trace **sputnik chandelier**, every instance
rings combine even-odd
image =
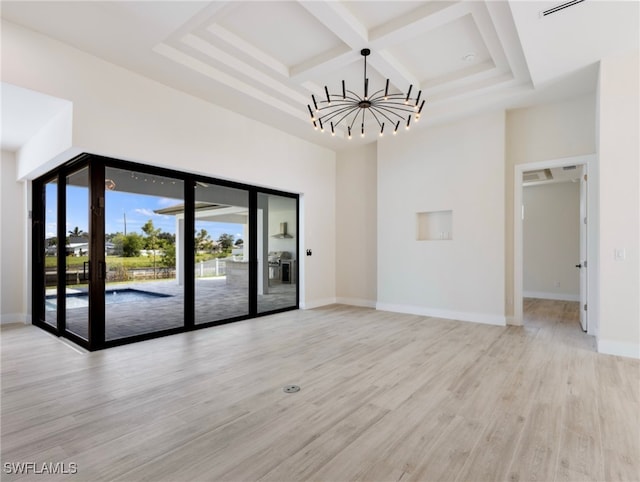
[[[318,99],[312,94],[313,109],[308,103],[308,108],[314,128],[324,132],[325,127],[329,127],[332,135],[335,135],[336,129],[341,124],[347,127],[347,136],[350,140],[353,133],[359,129],[361,137],[365,137],[366,122],[375,125],[380,136],[384,135],[386,125],[396,134],[401,124],[409,130],[413,114],[415,123],[419,120],[425,101],[420,102],[421,90],[415,98],[411,98],[412,84],[406,94],[400,93],[389,93],[389,79],[386,80],[385,88],[369,94],[369,80],[367,76],[367,64],[366,60],[370,53],[370,49],[362,49],[361,54],[364,58],[364,87],[362,96],[350,90],[346,89],[344,80],[342,80],[342,94],[330,94],[326,85],[324,88],[326,99]]]

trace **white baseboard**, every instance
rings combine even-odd
[[[337,303],[342,304],[353,306],[362,307],[372,308],[376,308],[376,301],[372,300],[361,299],[355,298],[346,298],[338,297],[336,300]]]
[[[580,301],[579,295],[562,293],[537,292],[527,291],[523,291],[523,298],[532,298],[553,300],[564,301]]]
[[[480,314],[481,313],[462,312],[430,308],[426,307],[409,305],[402,305],[383,303],[376,303],[376,310],[427,316],[455,320],[479,323],[502,326],[506,326],[506,319],[504,315]]]
[[[312,309],[333,304],[337,303],[336,302],[336,298],[328,298],[324,299],[318,300],[313,300],[305,302],[300,302],[300,309]]]
[[[0,315],[0,324],[18,323],[29,324],[30,322],[30,316],[23,313],[10,313],[8,314],[4,314]]]
[[[609,340],[597,339],[597,348],[599,353],[619,356],[631,358],[640,359],[640,344],[638,343],[622,342]]]

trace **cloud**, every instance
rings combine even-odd
[[[174,206],[178,204],[182,204],[180,200],[163,197],[158,199],[157,204],[162,207]]]
[[[153,217],[158,217],[162,215],[160,215],[156,213],[152,210],[145,208],[137,208],[133,211],[144,216]]]

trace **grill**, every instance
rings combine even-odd
[[[268,252],[269,281],[274,280],[286,283],[291,283],[291,253],[287,251],[280,251],[276,252]]]

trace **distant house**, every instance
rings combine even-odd
[[[80,238],[70,237],[70,242],[66,246],[66,256],[81,256],[88,255],[89,247],[89,241],[85,238]],[[55,256],[57,253],[57,248],[56,237],[48,238],[47,237],[45,253],[48,256]],[[111,242],[105,242],[105,249],[106,255],[111,255],[115,254],[116,248],[115,244]],[[71,239],[80,241],[71,242]]]

